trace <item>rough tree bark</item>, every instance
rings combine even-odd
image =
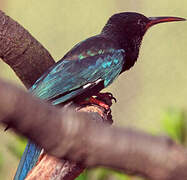
[[[54,107],[47,103],[42,102],[20,89],[1,81],[0,82],[0,122],[10,126],[19,133],[29,138],[45,149],[46,152],[60,159],[60,161],[52,157],[43,155],[40,161],[42,165],[48,162],[53,164],[57,173],[53,173],[47,174],[49,179],[72,179],[78,175],[85,166],[91,167],[100,165],[117,169],[122,170],[127,173],[134,174],[139,174],[154,180],[165,180],[186,179],[187,175],[187,155],[185,149],[181,146],[166,138],[160,137],[155,137],[142,132],[127,129],[113,128],[106,128],[90,120],[104,120],[101,116],[103,111],[98,107],[89,106],[86,110],[101,112],[101,114],[75,112],[65,108],[60,108]],[[28,89],[42,73],[54,63],[54,61],[48,52],[23,28],[17,23],[0,11],[0,56],[6,63],[10,65]],[[30,174],[30,178],[33,179],[33,174],[36,179],[35,173],[44,174],[43,170],[47,171],[45,166],[40,172],[36,169]],[[36,119],[33,122],[33,113]],[[48,165],[48,171],[52,170]],[[62,160],[63,158],[71,161]],[[78,164],[71,163],[76,161]]]
[[[9,17],[5,15],[1,10],[0,13],[0,58],[12,68],[16,74],[27,88],[30,88],[37,79],[51,66],[52,66],[55,62],[52,57],[49,53],[35,38],[31,36],[31,34],[15,21]]]

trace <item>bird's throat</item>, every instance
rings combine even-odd
[[[141,44],[142,38],[138,37],[136,38],[128,40],[129,39],[127,39],[122,42],[121,43],[122,48],[125,50],[125,61],[124,66],[122,71],[125,71],[129,69],[134,65],[138,58],[139,54],[139,52]]]
[[[127,70],[131,68],[135,63],[137,60],[139,54],[139,50],[141,45],[141,40],[142,42],[143,35],[141,36],[138,34],[132,37],[130,34],[124,33],[123,32],[120,28],[116,28],[115,26],[109,24],[103,28],[101,35],[102,35],[106,38],[111,40],[115,42],[115,44],[118,44],[119,48],[124,50],[125,52],[125,61],[124,66],[122,72]]]

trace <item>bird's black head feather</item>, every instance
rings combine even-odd
[[[137,60],[142,39],[147,30],[154,25],[160,23],[176,21],[182,21],[186,20],[184,18],[172,17],[153,17],[149,18],[141,14],[133,12],[122,12],[124,13],[120,13],[116,14],[109,18],[108,22],[107,22],[102,31],[101,34],[102,35],[112,40],[117,42],[120,46],[120,47],[126,51],[126,63],[124,66],[125,70],[126,70],[133,66],[136,61]]]
[[[102,31],[103,34],[114,36],[120,36],[126,39],[138,37],[136,36],[143,37],[146,31],[146,26],[149,22],[149,19],[143,15],[138,13],[130,12],[125,12],[123,13],[116,14],[111,17],[110,18],[105,26]]]

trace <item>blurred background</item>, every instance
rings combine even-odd
[[[185,135],[187,103],[187,74],[186,70],[187,64],[187,22],[178,22],[176,23],[160,24],[150,29],[145,36],[142,44],[138,61],[133,68],[119,77],[107,90],[111,92],[117,98],[118,102],[112,106],[112,112],[115,126],[131,127],[140,129],[156,135],[169,135],[178,142],[185,143]],[[51,1],[43,0],[38,1],[34,0],[21,0],[17,1],[13,0],[0,0],[0,8],[8,15],[25,27],[31,34],[47,48],[57,62],[72,46],[88,37],[98,34],[101,30],[109,17],[115,13],[127,11],[134,11],[145,14],[147,16],[177,16],[187,18],[187,0],[182,0],[178,1],[174,0],[159,0],[155,1],[145,0],[81,0],[55,0]],[[22,152],[24,148],[26,141],[21,138],[16,136],[11,130],[4,132],[2,127],[0,127],[0,179],[9,180],[13,178]],[[137,179],[137,177],[129,177],[119,173],[109,170],[99,168],[95,170],[88,171],[78,178],[84,180],[90,179],[97,180],[128,180]],[[18,84],[24,88],[20,81],[9,67],[0,61],[0,77]]]

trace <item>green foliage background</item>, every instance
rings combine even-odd
[[[112,110],[115,122],[115,125],[139,128],[154,134],[164,134],[164,131],[177,141],[185,142],[185,118],[184,113],[187,107],[186,97],[187,87],[187,75],[186,71],[187,63],[187,22],[181,22],[179,23],[171,23],[158,25],[151,29],[145,36],[141,49],[139,59],[135,66],[131,70],[124,74],[110,87],[107,90],[112,92],[119,101],[114,105]],[[21,24],[45,46],[57,61],[74,45],[84,39],[99,33],[109,17],[115,13],[125,11],[134,11],[142,13],[148,16],[167,16],[169,15],[187,18],[187,0],[182,0],[178,1],[174,0],[159,0],[155,1],[145,0],[93,0],[55,0],[51,1],[47,0],[42,0],[38,1],[34,0],[21,0],[17,1],[13,0],[1,0],[0,5],[1,9]],[[16,137],[12,131],[6,132],[0,130],[0,178],[5,180],[12,179],[16,169],[21,152],[24,148],[25,142]],[[82,175],[82,180],[87,178],[90,179],[133,179],[112,171],[98,169]],[[8,66],[0,62],[0,77],[18,83],[21,87],[22,84]]]

